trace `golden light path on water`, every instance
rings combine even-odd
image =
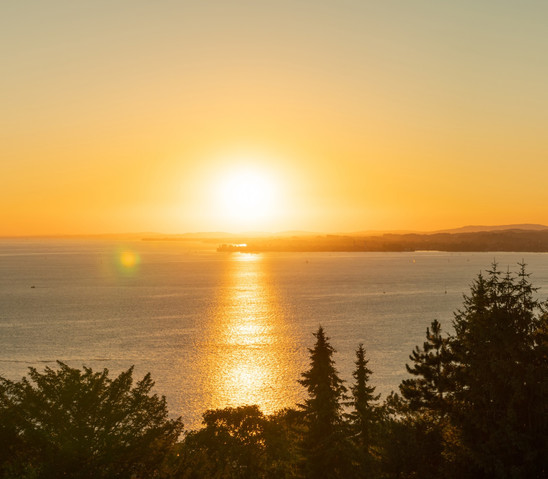
[[[258,404],[262,411],[268,414],[285,407],[294,405],[297,387],[287,389],[287,384],[295,384],[299,374],[295,361],[297,348],[291,333],[291,326],[286,323],[281,305],[269,280],[268,270],[262,255],[242,254],[232,254],[227,264],[227,270],[215,305],[212,309],[206,332],[207,352],[201,361],[202,383],[206,393],[204,409],[251,404]]]

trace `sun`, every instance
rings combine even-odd
[[[277,201],[277,192],[276,183],[272,175],[265,170],[251,167],[241,167],[229,171],[220,178],[218,190],[218,202],[224,219],[236,227],[261,227],[270,220],[275,213]]]

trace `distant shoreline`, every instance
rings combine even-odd
[[[517,230],[488,231],[468,233],[401,234],[387,234],[376,236],[359,236],[329,235],[310,237],[272,238],[263,238],[241,239],[236,243],[223,243],[216,250],[220,252],[235,252],[250,253],[273,252],[416,252],[421,251],[468,252],[548,252],[548,230],[535,231],[515,229]]]

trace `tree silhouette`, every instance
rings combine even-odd
[[[292,411],[286,410],[271,416],[265,416],[256,405],[222,409],[210,410],[203,414],[203,428],[189,433],[178,450],[177,458],[170,477],[199,479],[222,478],[258,479],[263,478],[285,478],[295,477],[296,461],[291,455],[292,442],[285,427],[287,414],[296,413]]]
[[[350,464],[349,455],[350,451],[348,442],[345,436],[342,409],[342,402],[345,397],[346,389],[335,368],[332,356],[335,351],[329,343],[321,325],[315,335],[316,342],[313,348],[309,349],[310,355],[310,369],[302,374],[302,379],[298,382],[308,390],[308,399],[301,405],[307,430],[303,444],[303,453],[305,460],[306,476],[320,479],[324,478],[347,477]]]
[[[447,462],[444,453],[445,437],[451,438],[452,430],[447,416],[451,397],[452,359],[450,347],[450,338],[442,336],[440,323],[435,319],[426,330],[426,339],[422,347],[416,346],[409,357],[412,363],[406,365],[407,372],[413,376],[400,382],[401,397],[395,394],[390,398],[391,406],[400,416],[400,420],[391,428],[399,436],[391,443],[398,442],[404,447],[391,451],[391,455],[405,458],[406,467],[413,469],[422,477],[437,477],[443,474]]]
[[[400,386],[401,395],[408,401],[410,408],[417,411],[426,409],[435,412],[441,417],[447,409],[446,402],[450,387],[451,363],[451,354],[449,346],[449,338],[442,337],[440,323],[435,319],[426,331],[426,340],[421,348],[416,346],[410,357],[413,365],[406,364],[407,373],[413,374],[414,378],[403,380]]]
[[[355,382],[351,387],[352,396],[351,401],[346,404],[352,407],[351,412],[346,415],[352,434],[352,439],[357,448],[359,468],[361,475],[368,475],[373,468],[374,455],[372,454],[372,450],[375,444],[375,435],[378,427],[379,415],[378,407],[375,403],[380,397],[380,395],[375,395],[375,387],[369,385],[369,380],[372,372],[368,367],[368,362],[363,344],[360,344],[356,352],[355,368],[353,375]]]
[[[0,423],[5,425],[1,431],[4,447],[0,468],[7,476],[22,477],[30,476],[44,478],[64,477],[73,478],[127,478],[133,474],[151,476],[159,466],[168,450],[177,440],[182,430],[182,421],[167,419],[166,399],[150,393],[154,384],[149,374],[133,386],[133,367],[113,379],[109,378],[107,369],[94,373],[90,368],[74,369],[59,361],[58,369],[46,368],[43,374],[30,367],[29,377],[16,382],[0,378]]]
[[[454,386],[456,399],[451,418],[462,430],[463,441],[468,458],[481,473],[489,477],[544,477],[548,473],[546,387],[548,368],[541,338],[546,327],[546,305],[534,299],[534,291],[523,263],[517,275],[502,274],[494,263],[486,279],[480,274],[472,286],[470,295],[465,297],[464,308],[456,313],[454,323],[456,335],[451,344],[457,366]]]
[[[455,313],[453,324],[455,334],[442,338],[440,324],[435,320],[428,329],[423,347],[416,347],[410,357],[413,363],[406,368],[415,377],[402,381],[400,387],[402,399],[395,395],[391,399],[396,420],[392,422],[394,430],[400,429],[399,438],[420,434],[423,438],[415,448],[409,440],[404,449],[415,451],[399,467],[423,477],[441,475],[449,477],[526,478],[546,477],[548,472],[548,320],[546,304],[534,299],[535,290],[522,263],[517,274],[501,273],[494,263],[486,275],[479,274],[471,286],[470,294],[464,297],[463,307]],[[419,471],[427,461],[434,466],[430,471]],[[404,457],[396,455],[389,445],[388,449],[396,461]],[[422,458],[417,463],[412,456]]]

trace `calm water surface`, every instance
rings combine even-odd
[[[337,351],[335,360],[342,377],[350,381],[355,349],[360,342],[365,345],[373,374],[371,381],[384,396],[396,387],[405,375],[405,364],[413,347],[423,341],[425,329],[433,319],[439,319],[446,330],[450,329],[453,311],[459,308],[473,278],[496,258],[503,270],[524,259],[543,300],[548,296],[548,254],[515,253],[318,253],[226,254],[177,242],[132,242],[56,240],[4,240],[0,242],[0,375],[19,380],[30,367],[54,366],[57,359],[76,367],[109,368],[113,374],[134,364],[137,379],[150,371],[156,382],[156,391],[166,396],[171,414],[183,416],[186,427],[197,427],[205,409],[257,402],[266,413],[300,402],[305,397],[297,379],[308,366],[308,348],[315,342],[312,333],[322,324]]]

